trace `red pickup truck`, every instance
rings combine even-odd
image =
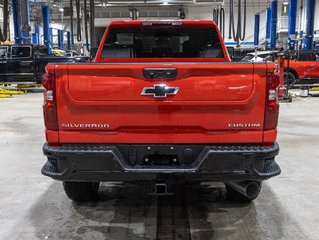
[[[280,149],[276,142],[278,114],[278,88],[281,82],[274,63],[232,63],[216,24],[212,21],[194,21],[190,20],[166,21],[116,21],[111,23],[106,30],[93,63],[52,64],[47,66],[47,71],[42,80],[45,89],[44,100],[44,116],[47,141],[42,149],[48,160],[41,171],[44,175],[63,181],[65,191],[69,198],[78,201],[89,201],[97,196],[100,181],[148,182],[154,194],[169,194],[176,184],[187,182],[217,181],[226,183],[228,199],[252,201],[259,195],[262,181],[280,174],[280,168],[274,160]]]
[[[300,51],[290,53],[292,56],[290,61],[286,60],[285,62],[286,74],[287,80],[290,85],[299,84],[304,85],[319,84],[319,50],[298,50]]]

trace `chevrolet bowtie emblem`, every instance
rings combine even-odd
[[[155,98],[165,98],[169,95],[176,95],[179,89],[178,87],[170,87],[165,84],[156,84],[152,87],[145,87],[142,92],[141,95],[145,96],[149,96],[150,95],[154,97]]]

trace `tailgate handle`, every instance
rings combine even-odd
[[[177,74],[177,69],[175,68],[144,68],[143,73],[145,78],[148,79],[155,79],[172,79],[176,78]]]

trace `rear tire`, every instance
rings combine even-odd
[[[242,194],[231,187],[229,185],[225,184],[227,193],[226,194],[226,200],[232,201],[235,202],[242,202],[240,203],[250,202],[256,199],[258,196],[260,192],[253,198],[250,198]],[[260,185],[260,189],[262,186],[262,182],[260,181],[256,182]]]
[[[101,183],[97,182],[63,182],[63,184],[64,190],[69,199],[70,199],[77,202],[85,202],[97,200],[98,194],[99,184]]]
[[[294,73],[290,71],[288,71],[284,73],[284,81],[285,85],[289,87],[290,88],[294,86],[297,80],[297,79]]]

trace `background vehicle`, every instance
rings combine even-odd
[[[237,48],[229,46],[227,46],[227,49],[229,53],[231,56],[232,61],[237,62],[241,61],[246,57],[248,53],[253,53],[256,51],[252,48]]]
[[[229,198],[237,200],[253,200],[258,196],[262,181],[280,174],[280,169],[274,159],[280,149],[276,143],[278,112],[278,88],[280,84],[279,76],[273,63],[231,63],[230,59],[217,27],[213,21],[184,21],[114,21],[107,29],[97,52],[94,63],[56,64],[49,64],[43,79],[45,90],[44,116],[47,142],[44,146],[43,150],[48,159],[42,170],[43,174],[64,182],[65,193],[72,199],[78,201],[90,200],[96,195],[100,181],[125,181],[134,182],[140,180],[148,182],[156,194],[167,194],[172,184],[187,181],[220,181],[226,183]]]
[[[66,52],[66,56],[69,57],[75,57],[82,56],[76,51],[74,50],[70,50]]]
[[[289,82],[296,84],[319,84],[319,51],[317,50],[305,51],[307,50],[300,50],[298,51],[292,51],[290,54],[291,57],[289,61],[289,67],[288,64],[288,60],[285,61],[286,72]]]
[[[246,57],[243,58],[242,61],[253,62],[261,62],[274,61],[275,57],[276,57],[276,53],[278,53],[278,51],[257,51],[257,53],[253,52],[249,53],[247,53]]]
[[[48,55],[46,49],[40,46],[30,45],[0,45],[0,82],[15,82],[19,83],[32,82],[40,82],[42,76],[45,72],[45,66],[49,63],[56,62],[83,62],[89,58],[83,57],[77,57],[71,58],[59,56]]]

